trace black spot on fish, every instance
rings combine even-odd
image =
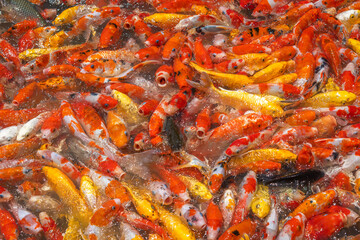
[[[275,30],[271,28],[268,28],[267,31],[269,34],[274,34],[275,32]]]
[[[107,24],[114,26],[116,28],[118,28],[118,26],[114,23],[111,22]]]
[[[255,36],[253,34],[253,29],[249,29],[249,33],[251,37]]]

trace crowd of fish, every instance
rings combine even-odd
[[[358,97],[360,93],[360,1],[344,0],[216,0],[87,0],[83,1],[3,0],[0,4],[1,29],[0,42],[0,239],[57,239],[185,240],[189,239],[228,240],[270,239],[291,240],[360,239],[360,109]]]

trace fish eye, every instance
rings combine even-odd
[[[114,206],[112,206],[112,210],[115,210],[117,208]]]
[[[107,104],[104,104],[105,107],[109,107],[109,104],[105,103]]]
[[[147,58],[151,55],[148,54],[146,54],[145,57]]]
[[[114,11],[115,10],[111,9],[110,13],[114,13]]]
[[[94,68],[95,66],[93,64],[89,67]]]
[[[158,44],[160,41],[158,40],[154,41]]]
[[[177,50],[174,48],[171,50],[174,52]]]
[[[234,69],[237,69],[238,67],[239,66],[234,66]]]
[[[56,131],[54,128],[52,129],[51,130],[52,133]]]

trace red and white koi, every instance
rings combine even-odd
[[[225,150],[225,154],[230,157],[236,155],[240,154],[248,150],[250,150],[258,147],[264,142],[268,141],[278,128],[278,125],[274,125],[274,126],[254,134],[249,135],[238,139],[231,143],[227,149]]]
[[[187,203],[181,200],[175,199],[174,198],[174,203],[175,211],[181,216],[185,218],[189,226],[194,229],[198,231],[201,231],[206,228],[206,220],[202,213],[193,205],[189,203]]]
[[[305,215],[300,212],[291,219],[287,221],[278,235],[276,239],[278,240],[285,239],[296,240],[300,240],[304,238],[305,234],[305,226],[307,219]]]
[[[32,119],[26,123],[20,128],[16,139],[18,140],[16,141],[22,141],[30,138],[36,134],[38,130],[40,130],[41,127],[44,121],[50,116],[50,112],[44,112],[46,113],[42,113],[36,117]]]
[[[57,153],[49,150],[38,150],[37,153],[38,156],[44,159],[51,161],[59,168],[78,186],[80,185],[81,178],[81,174],[80,172],[69,160]]]
[[[63,236],[60,230],[57,226],[55,221],[45,212],[41,212],[39,215],[39,219],[41,224],[44,231],[45,236],[47,240],[62,240],[63,238]]]
[[[271,209],[269,214],[266,220],[264,232],[262,238],[265,240],[274,240],[276,237],[278,232],[279,216],[279,212],[278,205],[276,202],[276,198],[273,194],[270,198],[271,200]]]
[[[33,214],[22,207],[17,203],[13,201],[9,203],[10,210],[25,233],[29,234],[38,235],[41,231],[42,233],[43,229],[37,217]]]
[[[173,201],[173,199],[171,195],[171,192],[167,184],[161,180],[155,179],[149,182],[147,186],[154,196],[154,200],[160,203],[160,204],[167,205],[171,204]]]
[[[211,200],[206,210],[207,228],[207,239],[210,240],[216,240],[220,233],[220,232],[222,225],[223,219],[222,214],[218,206],[212,201]]]
[[[252,199],[256,191],[257,185],[257,181],[255,172],[251,171],[246,174],[239,187],[238,198],[234,213],[231,223],[233,225],[235,225],[245,220],[247,217],[249,213]]]

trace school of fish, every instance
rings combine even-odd
[[[121,0],[4,0],[0,5],[0,128],[0,239],[95,240],[217,240],[293,240],[360,239],[360,68],[360,0]]]

